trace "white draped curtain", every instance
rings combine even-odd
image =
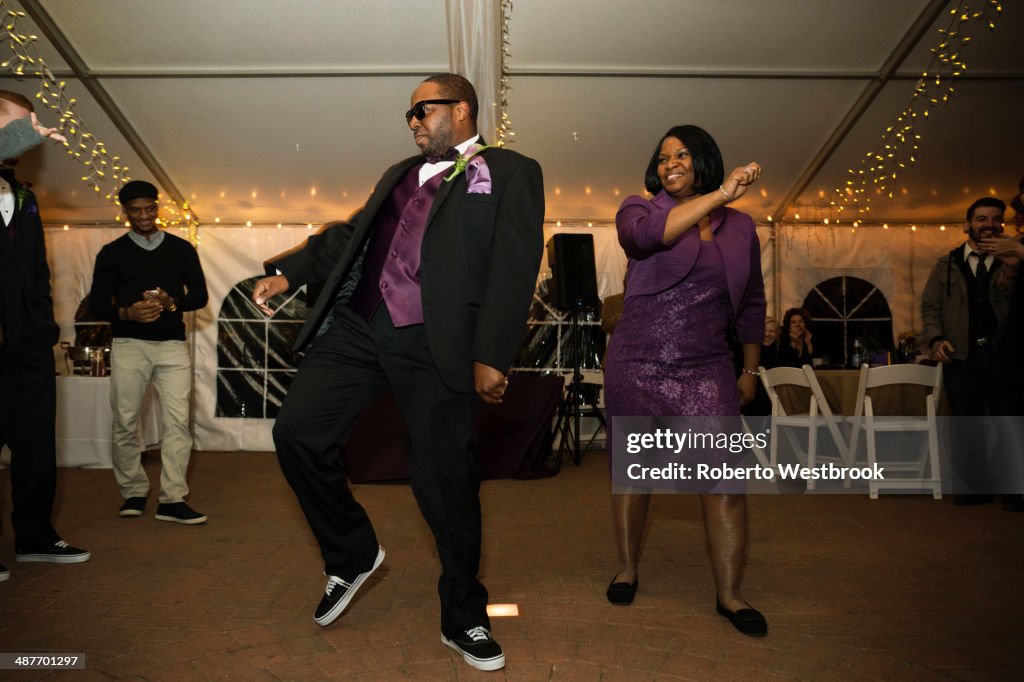
[[[464,76],[474,84],[479,102],[478,131],[487,143],[492,144],[497,141],[497,125],[499,114],[501,76],[502,36],[502,10],[500,0],[446,0],[446,13],[448,28],[449,66],[451,71]]]

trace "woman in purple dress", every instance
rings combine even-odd
[[[759,165],[752,162],[725,175],[721,154],[713,138],[700,127],[688,125],[672,128],[663,136],[648,165],[644,184],[654,198],[628,197],[615,217],[619,240],[629,259],[624,313],[608,348],[605,377],[606,406],[610,417],[733,417],[754,396],[765,315],[765,299],[758,238],[751,217],[724,206],[744,195],[761,174]],[[717,595],[716,609],[744,634],[761,636],[767,633],[766,619],[740,597],[740,581],[746,553],[746,507],[744,494],[700,494]],[[651,493],[635,490],[611,495],[621,565],[606,593],[610,602],[623,605],[632,603],[638,584],[638,561]],[[743,368],[737,380],[727,337],[733,327],[743,350]],[[625,480],[625,476],[613,466],[613,480]]]

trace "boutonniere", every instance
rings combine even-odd
[[[31,193],[21,185],[17,185],[14,189],[16,200],[16,210],[20,211],[27,200],[31,197]],[[38,210],[34,203],[29,206],[28,211],[30,215],[33,211],[33,209]]]
[[[457,157],[453,171],[449,175],[444,178],[446,182],[450,182],[465,171],[470,160],[474,158],[477,154],[491,147],[488,145],[477,146],[472,144],[467,150],[469,154],[461,154]],[[478,161],[483,162],[482,156]]]

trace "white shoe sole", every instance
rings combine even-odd
[[[10,576],[10,575],[9,571],[3,571],[5,572],[0,572],[0,582],[3,582],[8,580]]]
[[[505,667],[505,657],[503,653],[499,656],[491,659],[480,659],[473,656],[459,647],[454,641],[450,640],[442,634],[441,637],[441,642],[455,651],[460,654],[467,664],[476,669],[483,671],[494,671],[499,670]]]
[[[34,562],[64,564],[69,564],[86,562],[91,559],[91,553],[86,551],[83,555],[56,555],[44,554],[16,554],[15,558],[17,562]]]
[[[374,564],[368,571],[361,574],[354,580],[346,595],[325,614],[318,618],[314,616],[314,621],[322,627],[329,625],[341,615],[365,580],[380,566],[383,561],[385,556],[384,548],[379,546],[377,555]]]
[[[208,519],[205,515],[192,519],[183,519],[172,516],[159,514],[155,514],[155,519],[158,520],[177,523],[187,525],[196,525],[206,523]]]
[[[119,511],[119,516],[127,518],[130,517],[141,517],[145,513],[141,510],[135,509],[125,509]]]

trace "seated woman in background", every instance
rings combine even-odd
[[[776,366],[785,366],[798,368],[805,364],[812,364],[812,356],[813,352],[812,335],[809,328],[812,318],[804,308],[791,308],[785,312],[782,328],[782,338],[780,339]]]

